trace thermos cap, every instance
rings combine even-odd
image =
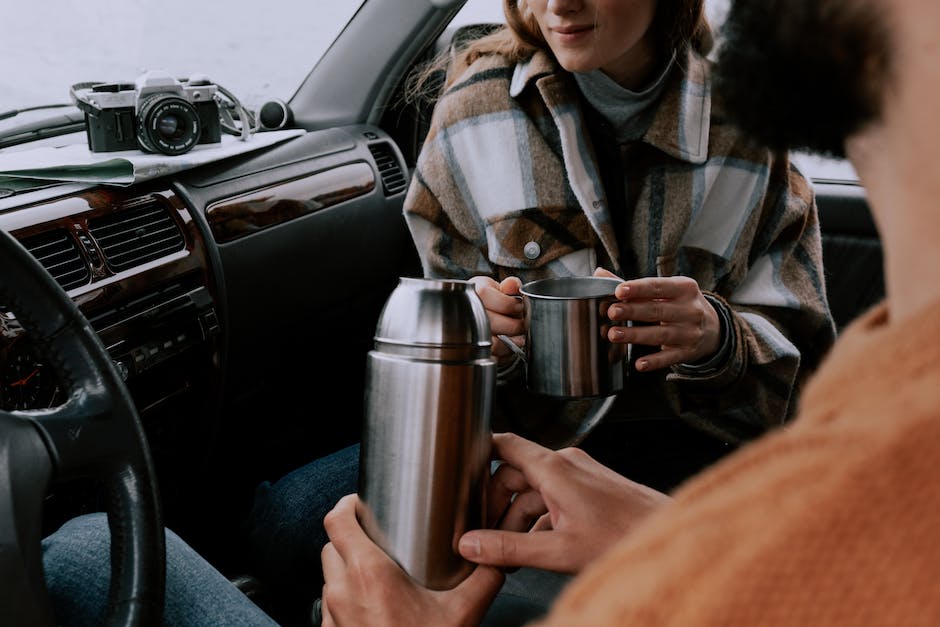
[[[469,350],[471,356],[487,357],[490,353],[492,342],[488,318],[482,302],[476,293],[474,284],[468,281],[427,279],[402,277],[387,301],[378,320],[375,336],[376,348],[391,346]]]

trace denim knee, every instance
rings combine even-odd
[[[42,541],[43,566],[47,585],[59,625],[79,625],[104,624],[106,615],[108,590],[110,581],[110,533],[105,514],[97,513],[78,517],[68,521],[58,530]]]
[[[105,624],[107,613],[107,600],[110,581],[110,533],[105,513],[97,513],[78,517],[67,522],[42,542],[44,572],[58,626]],[[163,624],[178,627],[196,627],[214,625],[275,626],[274,622],[224,576],[172,531],[166,529],[166,595]]]
[[[256,491],[252,510],[246,523],[246,532],[253,564],[261,577],[270,580],[305,582],[319,578],[319,553],[328,540],[323,525],[323,518],[342,497],[358,489],[359,445],[355,444],[330,455],[315,460],[291,472],[272,484],[267,482],[259,485]]]

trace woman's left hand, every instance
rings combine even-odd
[[[451,590],[436,591],[422,587],[405,573],[392,559],[364,533],[355,514],[359,496],[352,494],[342,498],[323,521],[330,540],[320,553],[325,581],[322,598],[323,625],[329,627],[340,625],[364,626],[383,625],[478,625],[504,581],[504,574],[493,567],[478,566],[466,579]]]
[[[717,352],[721,341],[721,326],[718,313],[702,293],[695,279],[682,276],[644,278],[624,281],[616,288],[615,295],[620,301],[609,306],[608,315],[612,321],[631,321],[652,324],[627,326],[613,326],[607,331],[610,342],[659,346],[661,351],[640,357],[634,366],[641,372],[665,368],[680,363],[692,363],[709,358]],[[594,275],[620,278],[605,270],[598,269]]]

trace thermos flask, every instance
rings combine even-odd
[[[489,477],[490,417],[496,374],[489,323],[484,307],[471,281],[402,278],[387,300],[377,323],[373,350],[368,353],[359,485],[360,504],[359,519],[368,535],[413,578],[428,589],[451,589],[471,572],[474,566],[459,556],[456,543],[465,531],[485,525],[485,488]]]

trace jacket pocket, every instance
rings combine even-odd
[[[579,208],[563,208],[553,210],[535,209],[525,210],[502,216],[489,222],[486,227],[487,257],[493,265],[507,269],[507,275],[514,275],[536,278],[536,274],[554,275],[559,274],[584,275],[593,272],[596,256],[594,248],[597,238],[586,217]]]

